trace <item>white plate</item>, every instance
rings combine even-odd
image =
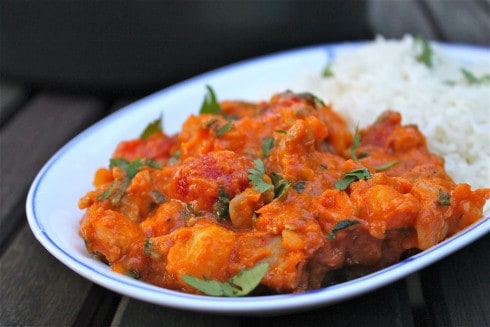
[[[153,286],[113,272],[104,264],[97,261],[87,254],[83,241],[77,233],[82,212],[77,206],[79,198],[92,188],[91,182],[96,169],[107,165],[110,156],[119,141],[137,137],[149,121],[156,119],[163,111],[166,133],[177,133],[185,118],[192,112],[198,111],[205,92],[205,85],[212,85],[220,99],[233,99],[254,100],[267,99],[271,94],[294,88],[291,82],[302,70],[321,71],[328,59],[340,51],[348,51],[360,43],[350,43],[309,47],[262,57],[232,65],[201,75],[163,90],[132,104],[100,121],[77,136],[57,152],[45,165],[34,180],[28,195],[26,206],[29,225],[36,237],[49,252],[74,271],[100,285],[127,296],[161,305],[198,311],[228,314],[246,314],[255,315],[297,311],[338,302],[370,291],[404,277],[456,251],[488,233],[490,229],[490,217],[485,218],[453,237],[430,249],[387,268],[358,279],[333,286],[300,294],[237,298],[221,298],[186,294]],[[443,44],[443,48],[451,55],[463,61],[488,60],[488,48]]]

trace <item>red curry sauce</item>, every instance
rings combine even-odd
[[[127,274],[158,286],[193,293],[200,293],[182,280],[183,275],[225,281],[239,272],[265,261],[270,266],[261,283],[259,290],[275,293],[298,292],[317,288],[357,277],[398,262],[404,255],[429,248],[481,218],[483,205],[490,197],[490,189],[471,190],[468,184],[455,184],[445,171],[443,159],[428,151],[425,139],[415,125],[402,126],[399,112],[384,112],[372,126],[353,135],[341,117],[310,94],[285,93],[273,95],[270,101],[256,104],[236,101],[220,102],[221,113],[192,115],[183,123],[181,134],[170,136],[160,131],[147,137],[121,142],[111,157],[128,162],[145,158],[134,172],[117,166],[98,169],[94,179],[95,190],[89,192],[79,201],[79,207],[86,210],[80,225],[80,234],[85,241],[88,252],[107,262],[114,271]],[[252,182],[249,176],[258,159],[264,164],[265,172],[260,177],[265,184],[275,186],[261,191]],[[354,178],[343,190],[337,183],[355,170],[369,174]]]

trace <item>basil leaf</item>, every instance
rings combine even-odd
[[[266,137],[262,142],[262,153],[264,157],[268,157],[270,154],[270,152],[274,145],[274,138],[272,137]]]
[[[306,100],[310,102],[316,103],[320,103],[323,106],[325,106],[325,102],[315,95],[309,92],[304,92],[302,93],[296,93],[297,96]]]
[[[218,102],[214,91],[211,87],[207,85],[206,87],[207,89],[207,94],[206,94],[200,109],[200,114],[217,114],[221,113],[221,108]]]
[[[335,183],[335,188],[339,190],[345,190],[352,183],[356,181],[364,179],[365,180],[371,178],[372,176],[368,169],[364,167],[362,168],[356,169],[345,173],[343,178],[342,178]]]
[[[332,240],[336,238],[336,237],[335,233],[340,230],[342,230],[354,225],[358,224],[359,222],[360,221],[356,220],[346,219],[348,220],[343,220],[336,223],[334,227],[330,230],[328,235],[328,239]]]
[[[141,139],[145,139],[154,134],[158,133],[163,132],[162,123],[162,115],[161,117],[148,124],[141,134],[140,137]]]
[[[109,166],[112,170],[112,168],[117,167],[124,169],[129,165],[129,161],[125,159],[121,158],[111,158],[110,161]]]
[[[274,185],[267,183],[263,180],[263,176],[265,173],[265,168],[263,163],[261,159],[257,159],[255,160],[254,161],[254,168],[248,170],[248,179],[258,192],[263,193],[269,190],[274,188]]]
[[[240,296],[244,296],[248,294],[258,286],[268,270],[269,265],[266,263],[262,263],[248,269],[243,270],[225,282],[222,282],[206,278],[202,279],[189,275],[183,275],[182,278],[186,283],[194,287],[207,295],[214,296],[236,297]]]

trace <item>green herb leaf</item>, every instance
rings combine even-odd
[[[442,206],[449,206],[451,205],[450,200],[450,194],[441,189],[439,189],[439,204]]]
[[[416,56],[416,60],[421,63],[425,65],[430,69],[433,65],[433,52],[432,48],[429,43],[425,38],[421,36],[417,36],[415,40],[415,45],[420,49],[420,53]]]
[[[221,282],[214,280],[204,278],[203,280],[190,275],[183,275],[182,278],[186,283],[194,287],[207,295],[214,296],[218,296],[235,297],[247,295],[257,287],[267,272],[269,265],[266,263],[262,263],[248,269],[243,270],[225,282]]]
[[[181,155],[181,151],[180,150],[176,150],[173,154],[169,159],[167,163],[168,165],[172,165],[174,164],[179,160]]]
[[[120,180],[114,180],[108,188],[101,194],[96,198],[97,201],[108,198],[110,198],[113,205],[116,206],[118,205],[131,181],[138,172],[143,166],[149,166],[156,169],[160,169],[161,167],[158,163],[153,160],[144,158],[135,160],[129,163],[127,160],[119,158],[110,158],[110,168],[118,167],[124,170],[126,175],[124,179]]]
[[[279,199],[283,199],[287,193],[289,188],[290,187],[292,183],[289,181],[283,178],[283,176],[277,173],[273,172],[272,172],[270,176],[273,184],[274,186],[274,197]]]
[[[229,213],[229,209],[230,197],[226,192],[227,191],[223,188],[225,187],[220,186],[218,192],[218,197],[213,206],[213,212],[219,221],[220,220],[230,219]]]
[[[115,167],[118,167],[122,169],[127,169],[125,168],[129,165],[129,161],[125,159],[121,158],[111,158],[110,161],[109,166],[111,169]]]
[[[357,148],[359,147],[361,140],[361,136],[359,133],[358,129],[358,125],[357,124],[355,131],[355,133],[353,139],[353,143],[350,150],[351,156],[354,161],[359,161],[358,157],[357,156]]]
[[[304,181],[300,181],[292,183],[292,188],[299,194],[303,192],[305,187],[306,182]]]
[[[474,84],[481,84],[490,82],[490,75],[488,74],[484,75],[480,77],[475,76],[472,72],[463,68],[462,67],[461,71],[467,83],[471,85]]]
[[[332,70],[332,64],[330,63],[328,63],[324,68],[322,71],[322,77],[325,78],[329,78],[334,76],[334,74]]]
[[[258,192],[263,193],[269,190],[274,188],[274,185],[267,183],[263,180],[263,176],[265,173],[265,168],[263,162],[259,159],[255,159],[254,162],[254,168],[248,170],[248,179]]]
[[[221,108],[218,102],[214,91],[211,87],[207,85],[206,87],[207,89],[207,94],[206,94],[200,109],[200,114],[217,114],[221,113]]]
[[[310,102],[317,103],[321,104],[322,106],[326,106],[325,105],[324,101],[315,95],[309,92],[304,92],[302,93],[296,93],[297,96],[306,100]]]
[[[145,139],[154,134],[158,133],[163,132],[162,123],[162,115],[161,117],[148,124],[141,134],[140,137],[141,139]]]
[[[216,130],[216,136],[219,137],[220,137],[232,129],[234,125],[233,121],[229,120],[227,123]]]
[[[144,254],[146,255],[150,255],[152,252],[152,245],[151,240],[150,238],[146,238],[145,240],[144,247]]]
[[[328,239],[332,240],[336,238],[336,232],[340,230],[342,230],[354,225],[358,224],[359,222],[358,220],[348,219],[340,221],[329,231],[328,238]]]
[[[380,166],[375,167],[375,171],[378,172],[384,171],[398,164],[398,162],[397,160],[393,160],[393,161],[387,163]]]
[[[274,144],[274,138],[272,137],[266,137],[262,142],[262,153],[264,157],[268,157],[272,148],[273,148]]]
[[[367,168],[363,167],[363,168],[356,169],[348,172],[344,174],[344,177],[339,180],[335,183],[335,188],[340,190],[344,190],[347,189],[350,184],[356,181],[364,179],[365,180],[371,178],[372,176]]]

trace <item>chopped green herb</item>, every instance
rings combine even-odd
[[[162,124],[162,115],[161,117],[148,124],[141,134],[140,137],[141,139],[145,139],[154,134],[159,133],[163,131]]]
[[[357,154],[357,148],[359,147],[361,140],[361,136],[359,133],[358,129],[358,125],[357,124],[355,131],[355,133],[353,139],[353,143],[350,150],[351,156],[354,161],[359,161]]]
[[[281,134],[287,134],[287,131],[280,129],[274,131]]]
[[[334,227],[330,230],[328,235],[328,239],[332,240],[336,238],[336,232],[340,230],[342,230],[354,225],[358,224],[359,222],[358,220],[348,219],[340,221],[337,223],[336,223]]]
[[[139,271],[135,270],[131,270],[126,272],[126,276],[136,279],[140,279],[140,275]]]
[[[332,70],[332,64],[330,63],[328,63],[324,68],[322,71],[322,77],[325,78],[333,77],[334,75],[333,71]]]
[[[206,94],[200,109],[200,114],[217,114],[221,113],[221,108],[218,102],[214,91],[211,87],[207,85],[206,87],[207,89],[207,94]]]
[[[144,254],[146,255],[150,255],[152,251],[152,245],[151,240],[150,238],[146,238],[145,240],[144,247]]]
[[[274,186],[274,197],[279,199],[283,199],[292,183],[284,178],[283,177],[283,176],[277,173],[273,172],[272,172],[270,176],[273,184]]]
[[[135,160],[131,162],[126,161],[128,160],[117,158],[112,158],[110,161],[110,168],[118,167],[124,170],[126,175],[124,179],[120,180],[114,180],[108,188],[101,194],[95,199],[98,201],[104,199],[109,198],[114,206],[118,205],[123,196],[125,191],[134,177],[143,166],[148,166],[156,169],[160,169],[161,167],[158,163],[153,160],[144,158]]]
[[[220,137],[232,129],[234,125],[233,121],[229,120],[227,123],[216,130],[216,136],[219,137]]]
[[[220,186],[218,192],[218,197],[213,206],[213,211],[217,219],[220,220],[229,219],[229,210],[230,196],[225,192],[227,191],[223,188],[225,187]]]
[[[335,188],[340,190],[344,190],[348,188],[350,184],[356,181],[364,179],[368,179],[372,177],[368,169],[364,167],[362,168],[356,169],[345,173],[343,178],[342,178],[335,183]]]
[[[442,206],[449,206],[451,205],[450,200],[450,194],[441,189],[439,191],[439,204]]]
[[[109,166],[111,169],[115,167],[118,167],[124,169],[129,165],[129,161],[125,159],[121,158],[111,158],[110,161]]]
[[[180,150],[176,150],[174,153],[169,159],[167,163],[168,165],[172,165],[176,163],[180,158],[181,154],[181,152]]]
[[[182,213],[183,213],[184,217],[188,218],[193,217],[198,217],[203,216],[203,213],[199,211],[194,208],[193,204],[189,203],[186,203],[185,208]]]
[[[324,170],[327,170],[328,169],[327,165],[323,164],[320,164],[320,168]]]
[[[292,183],[292,188],[299,194],[303,192],[305,187],[306,182],[304,181],[300,181]]]
[[[433,65],[433,52],[432,48],[429,43],[425,38],[421,36],[417,36],[415,40],[415,45],[420,49],[420,53],[416,56],[416,60],[421,63],[425,65],[430,69]]]
[[[254,162],[254,168],[248,170],[248,178],[252,184],[258,192],[263,193],[269,190],[274,188],[274,185],[267,183],[263,180],[263,176],[265,173],[265,168],[263,162],[259,159],[255,159]]]
[[[214,296],[236,297],[247,295],[257,287],[267,272],[269,265],[266,263],[262,263],[248,269],[243,270],[225,282],[218,281],[204,278],[202,279],[189,275],[183,275],[182,278],[186,283],[194,287],[207,295]]]
[[[375,171],[378,172],[384,171],[398,164],[398,162],[397,160],[393,160],[393,161],[387,163],[380,166],[375,167]]]
[[[309,92],[304,92],[302,93],[296,93],[297,96],[306,100],[314,103],[318,103],[322,105],[323,106],[325,106],[325,102],[315,95]]]
[[[272,148],[273,148],[274,144],[274,138],[272,137],[266,137],[262,142],[262,153],[264,157],[268,157]]]
[[[490,82],[490,74],[487,74],[480,77],[475,76],[472,72],[463,68],[462,67],[461,71],[467,83],[471,85],[474,84],[481,84]]]

